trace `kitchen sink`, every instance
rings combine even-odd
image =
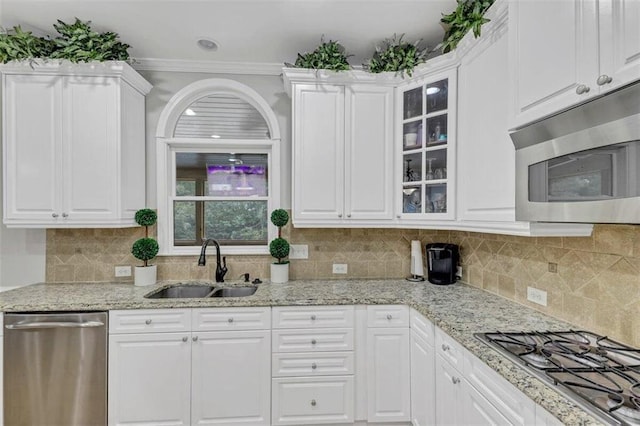
[[[247,286],[245,287],[235,287],[219,288],[214,291],[210,296],[211,297],[221,298],[230,297],[243,297],[253,295],[256,291],[258,287],[252,286]]]
[[[202,298],[207,297],[217,288],[213,286],[199,285],[174,285],[146,295],[143,297],[152,299],[181,298]]]

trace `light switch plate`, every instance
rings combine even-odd
[[[543,306],[547,306],[547,292],[542,290],[537,289],[532,287],[527,287],[527,299],[532,302]]]
[[[131,275],[131,266],[116,266],[115,269],[115,276],[118,277],[130,277]]]
[[[333,264],[333,273],[336,274],[347,274],[348,269],[348,265],[346,264]]]
[[[292,244],[291,246],[290,244],[290,251],[289,258],[292,259],[308,259],[309,256],[308,251],[308,245],[304,244],[305,245],[296,245]]]

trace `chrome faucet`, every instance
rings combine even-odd
[[[215,274],[215,282],[224,282],[224,277],[228,270],[226,266],[226,257],[222,257],[222,263],[221,258],[220,247],[217,241],[213,239],[206,239],[203,243],[198,263],[199,266],[206,266],[206,249],[209,243],[213,243],[215,245],[217,253],[216,254],[216,262],[217,262]]]

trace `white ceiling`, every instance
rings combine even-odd
[[[71,23],[75,17],[92,21],[94,29],[100,31],[114,31],[120,34],[121,40],[131,45],[130,54],[135,58],[192,61],[280,64],[295,61],[297,52],[311,51],[319,44],[321,35],[325,34],[325,39],[339,40],[353,57],[348,60],[353,65],[359,65],[373,54],[375,44],[395,33],[405,33],[407,42],[422,39],[432,47],[442,40],[443,30],[439,23],[441,14],[451,12],[456,6],[455,0],[127,0],[0,0],[0,24],[6,28],[19,24],[42,35],[55,33],[52,24],[58,19]],[[197,46],[196,40],[203,37],[213,38],[221,47],[215,52],[205,51]]]

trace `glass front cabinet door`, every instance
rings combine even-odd
[[[398,104],[401,109],[401,122],[400,131],[396,143],[401,146],[400,155],[401,164],[397,169],[401,175],[398,186],[401,193],[399,210],[401,219],[455,219],[454,211],[455,193],[454,189],[455,167],[455,128],[456,74],[455,69],[422,80],[400,88]]]

